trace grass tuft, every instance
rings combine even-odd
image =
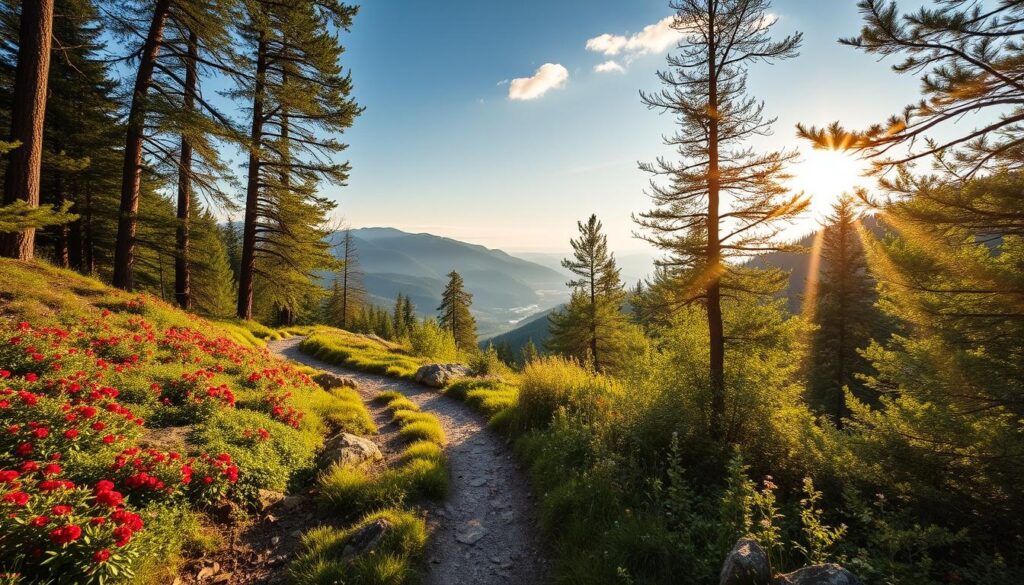
[[[426,525],[422,519],[409,512],[390,509],[386,509],[365,516],[361,521],[346,529],[323,527],[313,529],[304,535],[300,552],[289,568],[289,575],[292,582],[307,585],[328,585],[342,583],[349,585],[405,585],[415,583],[419,576],[417,568],[423,557],[427,539]],[[373,551],[348,560],[343,560],[344,551],[348,542],[359,530],[380,519],[387,521],[391,526]]]

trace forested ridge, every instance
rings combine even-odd
[[[474,562],[461,573],[483,583],[520,579],[570,584],[1020,583],[1024,562],[1024,1],[934,0],[912,10],[902,2],[863,0],[844,46],[919,82],[919,97],[889,119],[861,129],[845,122],[781,128],[747,75],[773,64],[800,61],[805,38],[765,0],[670,0],[676,44],[635,105],[663,117],[662,156],[639,164],[648,204],[631,217],[636,235],[659,252],[648,279],[625,283],[602,218],[582,208],[564,267],[569,301],[530,326],[547,334],[517,347],[479,343],[474,292],[454,258],[436,306],[416,306],[407,290],[386,306],[368,294],[356,235],[338,221],[338,202],[324,194],[350,178],[344,134],[360,117],[344,47],[360,10],[341,1],[199,0],[25,0],[0,2],[0,116],[3,186],[0,235],[0,583],[411,583],[451,577],[462,553]],[[870,185],[835,197],[812,237],[792,241],[818,194],[789,188],[801,153],[817,149],[866,162]],[[506,443],[529,480],[514,491],[515,515],[492,486],[519,474],[489,475]],[[515,549],[547,553],[530,561],[493,551],[503,528],[527,539]],[[793,134],[782,148],[761,148],[771,133]],[[797,254],[807,262],[795,284],[787,271]],[[487,454],[465,448],[476,433],[497,433],[481,441]],[[468,502],[480,509],[446,509],[445,501]],[[452,477],[452,467],[481,475]]]

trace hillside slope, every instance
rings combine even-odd
[[[373,428],[358,398],[346,390],[324,391],[309,378],[313,371],[276,358],[241,324],[214,323],[177,309],[153,297],[111,289],[94,280],[44,264],[0,259],[0,427],[8,431],[0,435],[0,514],[18,527],[14,534],[0,530],[0,573],[21,573],[27,582],[122,583],[168,583],[178,574],[184,555],[202,555],[220,546],[221,528],[203,528],[224,515],[206,517],[206,511],[257,507],[266,490],[286,492],[296,478],[316,472],[314,457],[328,431],[366,432]]]

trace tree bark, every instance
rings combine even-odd
[[[190,252],[190,231],[192,191],[192,146],[187,136],[181,135],[177,200],[177,216],[175,270],[175,300],[180,307],[187,310],[191,309],[192,301],[191,295]],[[183,109],[189,113],[194,107],[194,101],[197,83],[197,71],[198,49],[196,33],[190,30],[188,41],[188,51],[185,80],[183,91]]]
[[[5,177],[4,204],[10,204],[20,200],[25,201],[31,207],[39,207],[40,171],[50,57],[52,41],[53,0],[23,0],[21,11],[18,58],[14,80],[11,128],[11,140],[21,145],[10,152]],[[26,228],[17,233],[0,234],[0,255],[23,260],[33,260],[35,228]]]
[[[115,248],[113,285],[124,290],[132,290],[135,238],[141,181],[142,156],[146,113],[145,101],[152,82],[156,60],[159,52],[171,0],[156,0],[152,21],[142,51],[132,96],[132,102],[127,120],[126,143],[124,156],[118,226]]]
[[[709,326],[709,365],[711,404],[710,431],[713,438],[720,439],[724,437],[725,399],[724,364],[724,329],[721,302],[721,281],[722,267],[719,205],[720,199],[719,152],[718,91],[717,50],[715,40],[715,15],[713,8],[709,13],[709,33],[708,56],[709,78],[709,101],[708,108],[710,113],[708,147],[708,209],[707,222],[708,256],[707,267],[709,283],[706,290],[707,313]]]
[[[252,114],[252,121],[246,202],[243,230],[243,237],[237,309],[237,316],[242,319],[252,319],[252,312],[255,268],[255,249],[258,214],[260,163],[260,149],[262,141],[264,117],[263,109],[267,60],[267,44],[264,36],[261,32],[257,47],[257,55]]]

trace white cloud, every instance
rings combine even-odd
[[[627,38],[622,36],[613,35],[606,33],[587,40],[586,45],[586,49],[590,51],[602,53],[609,56],[616,55],[625,47],[628,42]]]
[[[625,70],[619,63],[614,60],[609,60],[595,66],[593,71],[600,73],[613,72],[623,73]]]
[[[552,89],[564,87],[568,79],[569,74],[566,68],[560,64],[546,63],[537,69],[533,77],[512,79],[510,83],[508,97],[512,100],[531,100],[539,98]]]
[[[675,16],[668,16],[656,23],[646,26],[639,32],[628,37],[606,33],[587,40],[586,45],[587,50],[613,56],[624,53],[631,59],[640,55],[652,53],[662,53],[677,43],[683,36],[682,32],[673,27]]]

